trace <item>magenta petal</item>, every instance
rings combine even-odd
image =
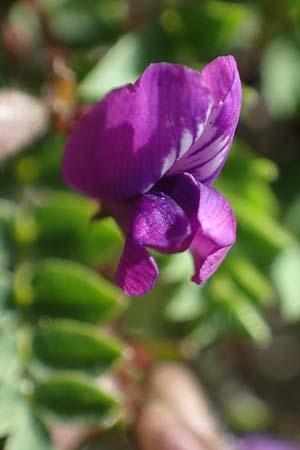
[[[143,295],[153,288],[158,277],[159,273],[157,266],[153,258],[146,249],[131,238],[127,238],[116,274],[116,279],[117,283],[127,295],[137,296],[138,295]]]
[[[265,436],[261,435],[254,435],[256,434],[240,438],[237,442],[237,449],[240,450],[299,450],[300,448],[299,446],[294,446],[285,441],[279,440]]]
[[[231,208],[227,200],[212,188],[199,183],[200,195],[200,200],[198,212],[198,219],[199,227],[191,244],[190,249],[194,259],[195,269],[195,273],[192,280],[198,284],[205,282],[217,269],[234,243],[236,236],[236,221]]]
[[[181,207],[170,197],[162,193],[143,194],[134,216],[131,228],[129,232],[131,237],[137,241],[140,245],[147,246],[160,251],[169,253],[178,252],[186,249],[190,243],[191,229],[189,219]]]
[[[146,246],[165,252],[170,253],[182,251],[189,247],[194,259],[195,269],[193,281],[200,284],[207,280],[219,266],[235,241],[236,231],[236,221],[228,201],[211,187],[196,182],[192,175],[186,173],[167,177],[154,186],[165,191],[159,193],[155,192],[143,195],[136,204],[135,210],[131,217],[131,224],[127,230],[127,236],[124,250],[117,273],[117,282],[128,295],[142,295],[152,288],[158,275],[158,271],[154,261],[145,248]]]
[[[182,173],[169,176],[166,176],[154,186],[153,190],[158,190],[166,194],[174,200],[175,200],[176,204],[180,206],[190,220],[192,235],[198,227],[198,221],[197,217],[200,199],[200,193],[199,184],[191,174],[187,173]]]
[[[182,208],[189,219],[191,228],[190,241],[189,247],[194,258],[195,272],[193,279],[196,283],[200,284],[207,280],[215,271],[221,263],[235,241],[236,229],[236,221],[228,201],[212,188],[197,182],[191,174],[185,173],[176,175],[165,177],[156,186],[169,195]]]
[[[171,253],[181,251],[189,247],[191,240],[191,228],[189,220],[182,208],[170,197],[162,193],[152,193],[143,195],[137,203],[133,214],[129,211],[131,215],[131,223],[127,231],[126,241],[121,259],[116,274],[116,280],[120,287],[129,295],[142,295],[149,291],[154,285],[158,275],[158,270],[155,261],[144,247],[150,247],[164,252]]]
[[[206,66],[201,73],[204,83],[209,91],[212,104],[205,125],[200,127],[197,139],[189,149],[176,163],[171,169],[169,173],[189,172],[195,177],[197,181],[207,184],[211,184],[216,178],[224,164],[230,148],[240,113],[242,97],[241,84],[238,71],[235,60],[231,55],[226,57],[219,57]]]
[[[207,118],[207,113],[210,106],[207,88],[200,73],[183,66],[165,63],[151,64],[134,85],[128,85],[111,92],[84,117],[69,138],[63,158],[63,173],[65,180],[69,186],[88,196],[106,201],[118,201],[133,198],[148,191],[171,167],[181,154],[185,153],[194,141],[198,130]]]
[[[212,188],[197,182],[191,174],[185,173],[164,177],[156,186],[169,195],[182,208],[189,219],[191,228],[190,241],[189,247],[194,258],[195,272],[193,279],[196,283],[200,284],[207,280],[215,271],[221,263],[235,241],[236,227],[236,221],[228,201]]]

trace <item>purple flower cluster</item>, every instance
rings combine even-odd
[[[300,447],[296,447],[284,441],[274,439],[259,435],[251,435],[241,439],[240,443],[237,450],[300,450]]]
[[[236,229],[235,217],[227,200],[211,186],[223,167],[231,145],[239,117],[242,96],[240,80],[234,57],[218,57],[199,72],[184,66],[161,63],[150,65],[134,85],[130,84],[110,92],[105,98],[95,105],[76,127],[68,140],[63,159],[63,175],[68,185],[85,195],[101,201],[107,212],[115,218],[125,233],[126,240],[116,275],[117,284],[129,295],[141,295],[153,288],[158,276],[158,268],[147,247],[166,253],[175,253],[189,249],[193,255],[195,268],[193,279],[196,283],[202,283],[214,273],[235,241]]]

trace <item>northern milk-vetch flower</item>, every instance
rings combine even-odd
[[[194,259],[195,271],[192,280],[199,284],[208,279],[216,270],[235,241],[236,221],[228,201],[211,186],[223,167],[230,148],[240,113],[241,101],[241,85],[236,63],[232,56],[217,58],[198,72],[187,67],[165,63],[151,64],[136,82],[110,92],[85,115],[73,131],[67,143],[63,159],[63,174],[67,184],[84,195],[101,201],[107,212],[115,218],[125,233],[125,245],[116,274],[117,283],[128,295],[142,295],[153,287],[158,276],[158,268],[147,247],[166,253],[175,253],[190,249]]]

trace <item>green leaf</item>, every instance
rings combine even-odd
[[[14,219],[15,215],[18,210],[18,206],[14,203],[8,200],[4,199],[0,199],[0,222],[6,223],[7,224],[11,224],[12,220]]]
[[[251,301],[228,277],[219,275],[219,276],[212,279],[208,289],[208,294],[211,301],[215,302],[220,312],[224,315],[224,319],[226,318],[232,322],[239,330],[244,332],[248,337],[260,344],[264,345],[269,343],[271,338],[271,331],[268,325]]]
[[[262,430],[271,425],[272,413],[267,404],[262,401],[259,397],[243,386],[236,383],[234,386],[229,388],[226,393],[223,401],[224,405],[225,413],[230,424],[234,429],[240,432],[257,432],[258,430]]]
[[[115,253],[119,253],[122,245],[122,239],[121,234],[115,222],[110,218],[103,219],[96,221],[92,221],[92,217],[100,207],[95,203],[78,195],[66,192],[55,192],[47,196],[41,205],[36,206],[35,217],[37,225],[39,237],[39,250],[49,256],[59,256],[71,258],[92,266],[98,265],[101,262],[111,261]]]
[[[105,337],[99,333],[98,329],[91,326],[71,321],[50,321],[50,323],[39,327],[34,336],[33,343],[33,347],[34,357],[44,364],[54,369],[65,370],[80,370],[94,373],[98,373],[107,369],[120,357],[122,353],[121,344],[110,338]]]
[[[183,281],[185,282],[190,279],[193,273],[194,268],[192,256],[189,252],[183,252],[181,253],[175,254],[168,257],[166,264],[162,269],[163,278],[165,282],[171,283]]]
[[[72,193],[64,192],[56,192],[48,195],[46,197],[41,205],[36,207],[36,211],[35,216],[38,228],[38,232],[41,240],[52,240],[58,237],[58,238],[70,239],[70,235],[77,237],[82,237],[82,234],[89,228],[91,216],[96,213],[97,205],[81,196]]]
[[[256,301],[263,304],[269,304],[273,299],[275,295],[273,288],[267,278],[258,270],[254,264],[245,257],[234,252],[226,259],[225,264],[226,269],[228,269],[230,274],[239,287],[241,289],[248,295]]]
[[[32,156],[29,156],[29,162],[27,158],[27,163],[31,164],[36,175],[32,177],[31,184],[36,184],[38,181],[39,187],[42,185],[47,189],[55,187],[62,188],[66,186],[62,182],[60,170],[61,164],[61,160],[66,137],[65,134],[52,130],[50,134],[45,135],[42,140],[38,141],[34,144]],[[20,159],[18,165],[17,170],[21,179],[28,178],[28,171],[26,166],[26,160],[27,156],[24,156],[24,159]],[[38,195],[36,199],[40,198]]]
[[[17,210],[17,206],[13,203],[4,199],[0,199],[0,268],[8,267],[10,263],[10,250],[9,245],[11,238],[11,231],[13,220],[15,217]]]
[[[0,436],[6,435],[16,429],[18,425],[20,417],[24,408],[24,401],[19,390],[20,381],[22,372],[20,367],[21,363],[18,353],[16,336],[17,334],[17,324],[13,316],[9,314],[5,314],[1,313],[0,320]]]
[[[117,406],[117,400],[104,392],[91,380],[82,376],[78,376],[65,374],[55,374],[47,380],[37,384],[34,395],[34,400],[36,405],[42,412],[56,420],[65,420],[73,422],[88,424],[95,424],[100,423],[103,418],[112,411],[113,407]]]
[[[56,317],[63,317],[72,318],[95,323],[109,318],[119,310],[121,305],[120,301],[122,297],[120,291],[113,285],[91,270],[77,263],[55,259],[41,261],[35,268],[32,277],[32,285],[34,298],[33,303],[34,310],[39,313]]]
[[[31,281],[32,283],[32,267],[30,263],[25,262],[16,267],[13,282],[13,295],[15,304],[21,307],[27,306],[31,304],[33,300],[33,291]]]
[[[235,137],[234,142],[225,165],[220,175],[220,179],[225,179],[227,183],[231,182],[235,186],[237,182],[243,186],[244,181],[250,182],[257,181],[267,183],[274,181],[278,178],[278,168],[274,162],[266,158],[258,157],[254,151],[246,144],[237,137]],[[219,177],[216,183],[219,184]]]
[[[184,31],[192,41],[193,45],[200,48],[219,50],[229,49],[233,46],[248,46],[255,38],[259,30],[259,23],[252,8],[235,2],[232,3],[221,1],[210,0],[201,2],[187,2],[182,8],[182,18],[184,21]],[[243,39],[240,39],[241,29],[244,32]],[[201,33],[198,32],[201,28]]]
[[[165,310],[165,315],[167,319],[177,322],[190,320],[194,319],[200,315],[203,311],[204,307],[203,300],[201,297],[201,288],[195,284],[189,283],[185,283],[179,287],[172,297]]]
[[[240,185],[240,192],[245,196],[245,200],[250,201],[257,209],[262,211],[266,214],[270,216],[276,217],[278,213],[279,209],[279,203],[275,196],[273,191],[269,184],[267,184],[265,180],[258,180],[254,178],[250,181],[244,183],[244,186]]]
[[[285,37],[279,37],[273,40],[264,52],[261,65],[262,75],[262,91],[266,99],[271,112],[276,117],[285,118],[290,117],[296,112],[300,102],[300,53],[296,42]]]
[[[7,380],[15,379],[15,374],[18,370],[18,362],[17,343],[16,339],[17,329],[17,324],[13,316],[9,314],[5,314],[1,313],[0,318],[0,384],[4,383],[6,379]]]
[[[211,345],[221,337],[219,336],[223,336],[226,330],[226,323],[219,313],[217,309],[215,309],[199,321],[196,325],[188,335],[186,339],[199,347],[197,348],[203,349],[206,347]]]
[[[88,44],[98,39],[99,39],[99,33],[101,30],[101,25],[94,11],[84,5],[80,5],[77,1],[75,5],[63,7],[53,11],[49,15],[49,23],[52,33],[56,35],[60,41],[67,45],[81,45]]]
[[[13,378],[15,385],[10,384],[6,383],[1,385],[0,392],[0,437],[5,436],[17,430],[20,424],[20,421],[24,413],[25,408],[26,404],[19,391],[18,390],[18,384],[19,380]]]
[[[117,264],[123,244],[123,238],[120,231],[115,222],[112,218],[109,217],[92,223],[85,237],[81,242],[80,253],[82,260],[87,264],[94,266],[103,265],[107,264],[109,266]]]
[[[0,311],[4,309],[7,304],[7,300],[10,298],[12,290],[12,276],[10,272],[4,271],[0,269]]]
[[[238,224],[238,242],[244,248],[254,257],[255,261],[264,264],[269,263],[276,254],[284,248],[289,245],[291,241],[291,237],[284,227],[278,222],[236,193],[222,190],[222,193],[229,199],[236,216]],[[262,247],[264,250],[262,253]]]
[[[225,166],[220,176],[216,182],[216,188],[230,197],[233,193],[236,197],[236,193],[258,210],[269,216],[277,217],[279,210],[279,203],[270,185],[278,176],[278,168],[274,162],[265,158],[259,157],[243,142],[236,138]]]
[[[271,275],[275,286],[279,294],[280,304],[282,314],[285,319],[291,321],[296,321],[300,319],[300,287],[299,283],[300,265],[300,246],[295,241],[294,245],[281,252],[272,264]]]
[[[137,63],[141,45],[138,36],[134,34],[127,34],[122,36],[92,70],[82,81],[79,86],[79,95],[83,100],[88,102],[97,101],[112,89],[133,81],[137,78],[138,74]]]
[[[298,194],[293,200],[289,206],[286,214],[285,221],[284,221],[288,229],[298,238],[300,238],[300,195]]]
[[[26,415],[24,414],[23,419],[15,433],[10,437],[8,439],[5,444],[4,450],[55,450],[48,433],[46,429],[41,422],[28,411]]]
[[[60,256],[75,259],[80,259],[81,248],[85,243],[87,237],[93,227],[91,220],[92,216],[96,213],[97,208],[96,204],[81,196],[72,193],[64,192],[56,192],[45,196],[43,202],[35,207],[35,217],[38,233],[38,241],[39,249],[45,255],[58,257]]]
[[[0,269],[4,267],[8,267],[9,265],[10,260],[9,249],[7,243],[6,235],[3,224],[0,221]]]

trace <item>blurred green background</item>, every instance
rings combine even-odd
[[[240,1],[202,0],[1,0],[0,9],[0,325],[0,436],[5,450],[40,450],[53,448],[49,434],[52,422],[100,425],[108,428],[122,420],[127,423],[125,404],[118,392],[109,392],[98,384],[99,376],[116,377],[132,365],[143,376],[143,357],[152,362],[171,359],[188,361],[210,392],[219,415],[233,433],[268,430],[291,439],[299,439],[300,408],[300,193],[299,180],[300,156],[300,0],[258,0]],[[216,186],[230,201],[238,221],[238,240],[224,264],[203,288],[190,283],[192,265],[190,255],[158,256],[161,274],[157,287],[144,298],[127,299],[113,284],[113,276],[122,248],[122,235],[110,218],[91,224],[90,219],[99,206],[69,191],[63,183],[60,170],[60,161],[67,133],[83,111],[114,87],[134,81],[150,62],[163,61],[184,64],[200,70],[210,59],[227,54],[236,56],[243,84],[243,104],[240,122],[230,155]]]

